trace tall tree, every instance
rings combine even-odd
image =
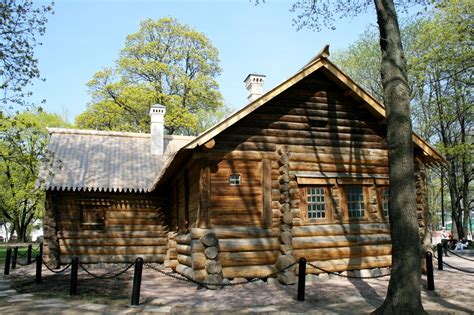
[[[425,313],[421,302],[421,252],[416,205],[412,133],[412,127],[410,113],[410,90],[404,53],[395,5],[392,0],[341,0],[337,1],[323,0],[316,0],[306,1],[300,0],[293,5],[292,10],[298,12],[295,21],[299,27],[310,27],[318,29],[323,25],[334,27],[334,16],[344,17],[355,15],[365,11],[373,4],[375,8],[379,32],[379,39],[381,54],[381,75],[383,90],[383,100],[386,108],[387,120],[387,144],[389,152],[390,181],[391,185],[389,197],[389,217],[391,228],[392,250],[392,271],[387,294],[385,301],[375,312],[382,314],[396,314],[400,313],[413,314]],[[407,0],[398,2],[400,8],[426,2],[423,0]]]
[[[25,91],[25,87],[30,84],[32,80],[40,77],[37,60],[34,56],[34,48],[39,44],[38,37],[44,34],[47,20],[47,15],[52,12],[53,2],[49,5],[35,6],[31,0],[0,0],[0,88],[3,92],[0,98],[2,104],[0,108],[11,108],[17,104],[25,104],[25,97],[31,93]]]
[[[46,126],[57,127],[66,125],[57,114],[49,114],[40,109],[34,109],[9,116],[0,113],[0,211],[2,215],[10,224],[10,232],[12,236],[15,230],[20,241],[27,241],[31,225],[37,219],[41,217],[44,204],[44,192],[37,180],[40,164],[48,165],[49,155],[46,150],[48,136]]]
[[[474,147],[469,138],[472,133],[474,125],[472,121],[473,109],[473,94],[472,61],[474,57],[472,46],[474,39],[474,31],[472,27],[474,3],[468,0],[441,1],[437,4],[430,17],[422,20],[419,24],[417,39],[414,46],[416,53],[413,59],[411,71],[416,78],[413,91],[414,105],[422,114],[419,118],[430,131],[431,138],[439,143],[438,147],[446,156],[447,164],[443,166],[442,173],[446,174],[453,227],[460,239],[467,234],[469,228],[471,192],[469,188],[472,182],[474,174],[472,168]]]
[[[88,85],[93,99],[86,111],[77,117],[76,122],[80,127],[101,129],[131,131],[145,131],[149,129],[149,119],[148,112],[151,105],[158,103],[166,106],[165,127],[168,133],[195,134],[200,131],[198,118],[201,111],[212,112],[218,111],[223,107],[222,98],[215,78],[221,73],[217,50],[206,36],[186,25],[181,24],[174,18],[163,18],[156,21],[149,19],[142,22],[139,31],[128,36],[114,68],[108,68],[96,73]]]

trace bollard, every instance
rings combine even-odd
[[[133,306],[139,305],[140,292],[141,280],[142,276],[143,260],[141,257],[138,257],[135,262],[135,267],[133,283],[132,292],[131,305],[135,305]]]
[[[32,249],[32,245],[30,244],[28,245],[27,258],[27,263],[28,265],[31,264]]]
[[[435,289],[434,285],[434,281],[433,266],[432,253],[428,251],[425,255],[427,272],[427,290],[434,291]]]
[[[443,251],[442,244],[440,243],[437,244],[438,264],[438,270],[443,270]]]
[[[5,260],[5,264],[4,275],[9,275],[10,267],[11,260],[12,250],[11,248],[7,248]]]
[[[39,253],[42,257],[43,255],[43,242],[41,242],[39,246]]]
[[[78,270],[79,260],[76,256],[72,258],[71,263],[71,276],[70,291],[70,295],[77,295],[77,284]]]
[[[40,284],[42,281],[42,257],[41,255],[37,255],[36,258],[36,278],[35,282],[38,284]]]
[[[299,266],[298,281],[298,285],[297,300],[300,301],[304,301],[305,299],[305,288],[306,268],[306,259],[302,256],[299,260]]]
[[[16,269],[17,260],[18,254],[18,247],[16,246],[15,248],[14,246],[13,253],[11,261],[11,270]]]

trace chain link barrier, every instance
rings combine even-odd
[[[442,262],[444,266],[445,265],[453,269],[466,273],[474,274],[474,271],[471,271],[463,269],[456,267],[453,266],[447,263],[443,260]],[[438,257],[436,256],[433,257],[437,260],[438,260]]]
[[[453,254],[453,255],[466,260],[474,262],[474,259],[470,259],[466,257],[459,255],[454,252],[450,250],[447,251],[452,254]]]
[[[19,261],[17,261],[17,264],[21,266],[27,266],[33,264],[35,261],[36,263],[36,258],[33,258],[31,261],[31,263],[26,263],[28,262],[24,263],[24,264]]]
[[[133,262],[123,270],[115,274],[107,276],[108,275],[96,275],[92,273],[86,268],[84,266],[82,263],[78,263],[82,270],[83,270],[89,275],[97,279],[101,279],[105,280],[115,278],[123,274],[129,270],[129,269],[135,265],[135,262]],[[108,273],[110,273],[109,271]]]
[[[64,272],[70,268],[71,264],[69,264],[62,269],[58,271],[51,269],[43,260],[42,264],[51,272],[57,274],[63,273]]]
[[[311,263],[307,263],[308,265],[312,267],[320,270],[326,273],[334,275],[345,278],[362,279],[374,279],[379,278],[386,277],[391,275],[391,273],[381,275],[373,276],[357,276],[343,275],[335,272],[331,272],[319,267],[318,267]]]
[[[184,275],[174,271],[172,272],[166,272],[147,263],[145,266],[158,272],[164,275],[181,281],[193,283],[205,288],[214,287],[219,287],[232,286],[243,285],[259,281],[262,279],[260,278],[254,278],[248,281],[244,281],[235,283],[222,283],[218,284],[214,283],[203,282],[192,279]],[[281,270],[273,273],[263,278],[272,278],[298,264],[295,262]]]

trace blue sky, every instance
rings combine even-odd
[[[46,82],[36,82],[32,89],[36,101],[46,99],[45,110],[66,116],[69,121],[73,121],[75,116],[84,111],[90,99],[86,85],[96,71],[108,66],[112,66],[117,58],[127,35],[138,31],[140,21],[149,18],[173,17],[206,34],[218,50],[223,72],[217,79],[226,104],[235,110],[245,105],[247,95],[243,82],[248,73],[259,73],[267,76],[264,88],[267,91],[295,73],[327,44],[331,44],[331,51],[348,47],[369,24],[375,24],[375,15],[373,11],[355,18],[340,20],[335,31],[324,29],[320,32],[309,30],[297,31],[292,22],[295,13],[289,12],[291,1],[269,0],[258,6],[247,0],[189,0],[185,1],[155,0],[58,0],[55,6],[55,14],[49,18],[46,34],[41,39],[43,45],[39,47],[36,52],[42,77],[46,78]]]

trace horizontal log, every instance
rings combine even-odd
[[[388,175],[389,171],[389,167],[367,165],[353,164],[345,164],[317,163],[295,162],[290,162],[290,166],[289,166],[292,171],[303,171],[326,172],[353,173],[383,174]]]
[[[160,246],[167,245],[167,240],[165,236],[160,238],[108,238],[86,239],[59,239],[59,245],[68,247],[83,246]]]
[[[274,264],[279,255],[279,250],[274,251],[258,251],[236,252],[219,252],[219,260],[223,267],[240,266],[263,265],[269,265]]]
[[[204,253],[192,253],[191,255],[192,265],[193,269],[197,270],[202,269],[204,269],[206,265],[207,259]]]
[[[377,166],[388,166],[388,158],[381,156],[355,156],[358,154],[353,153],[349,155],[339,154],[331,154],[315,152],[311,153],[292,153],[290,156],[290,161],[295,163],[302,162],[316,163],[335,164],[352,164],[357,165],[357,164]]]
[[[185,265],[191,268],[192,268],[192,261],[191,256],[186,255],[177,253],[179,254],[177,256],[177,262],[178,260],[179,264]]]
[[[193,239],[191,243],[191,251],[192,253],[196,253],[200,252],[200,253],[204,252],[205,247],[202,243],[201,241]]]
[[[131,219],[123,218],[110,218],[106,215],[106,225],[154,225],[154,226],[163,224],[164,220],[165,219],[157,218],[149,219],[129,218]]]
[[[336,259],[349,258],[361,257],[368,256],[382,256],[391,254],[391,244],[385,244],[383,245],[370,245],[354,246],[346,247],[324,248],[320,248],[314,249],[310,248],[294,250],[294,254],[297,259],[304,257],[308,261],[319,261]]]
[[[278,158],[278,154],[275,152],[246,151],[234,150],[230,151],[226,150],[221,151],[213,150],[212,152],[208,153],[197,152],[193,153],[193,158],[197,159],[205,157],[212,159],[242,159],[250,161],[260,161],[263,159],[271,159],[273,160]]]
[[[194,228],[190,230],[193,239],[198,239],[207,233],[214,232],[218,237],[220,243],[224,239],[252,238],[265,237],[276,237],[278,232],[274,231],[271,229],[266,229],[259,227],[242,227],[219,227],[207,229]]]
[[[176,267],[176,272],[188,278],[193,279],[199,281],[203,281],[207,275],[207,273],[205,269],[199,270],[194,270],[188,266],[180,264],[179,263]]]
[[[232,226],[236,227],[244,225],[249,226],[257,227],[262,226],[262,220],[261,216],[244,215],[236,217],[237,216],[228,215],[222,216],[221,214],[221,216],[213,218],[211,218],[211,225],[214,226],[221,226],[223,227],[228,226]],[[213,214],[215,214],[214,212],[213,210]]]
[[[115,211],[108,209],[107,210],[107,214],[106,214],[108,219],[160,219],[163,215],[161,212],[155,209],[150,209],[150,211]]]
[[[390,227],[388,223],[371,223],[363,224],[347,223],[349,224],[319,225],[308,225],[299,227],[292,230],[293,237],[318,236],[333,235],[356,234],[390,234]]]
[[[176,236],[176,240],[178,244],[185,244],[190,245],[192,239],[190,234],[188,233],[186,234],[179,234]]]
[[[362,235],[353,234],[349,235],[322,236],[300,237],[293,237],[292,243],[294,249],[321,248],[336,247],[340,247],[357,245],[380,244],[390,244],[391,239],[389,234],[378,234]]]
[[[159,254],[166,254],[167,248],[164,246],[103,246],[99,247],[83,246],[74,246],[76,247],[69,246],[60,247],[60,253],[66,255],[120,255]]]
[[[311,154],[316,152],[317,154],[321,153],[338,155],[336,154],[342,154],[355,157],[355,153],[354,148],[348,147],[342,147],[338,145],[330,145],[324,146],[318,145],[317,147],[313,146],[290,145],[291,144],[287,146],[288,152],[290,152],[290,156],[293,153],[307,153]],[[388,150],[384,149],[366,148],[357,148],[357,156],[360,158],[366,158],[372,156],[379,158],[386,157],[388,158]]]
[[[331,260],[321,261],[314,261],[310,263],[325,270],[329,272],[339,272],[353,270],[366,269],[379,268],[390,267],[392,263],[392,255],[385,255],[387,256],[369,257],[348,258]],[[313,267],[307,263],[306,270],[306,274],[317,274],[325,272]]]
[[[157,230],[151,231],[131,231],[127,232],[123,231],[96,231],[86,230],[74,231],[60,230],[57,234],[58,238],[71,239],[87,239],[100,238],[98,239],[107,238],[131,238],[153,238],[151,237],[159,238],[166,237],[167,231],[163,230],[159,227],[157,227]]]
[[[150,255],[140,254],[138,255],[60,255],[59,260],[61,264],[69,264],[74,256],[78,256],[80,263],[130,263],[134,262],[139,256],[146,262],[162,263],[165,261],[166,255],[156,254]]]
[[[259,266],[253,266],[231,267],[222,267],[223,276],[226,278],[232,278],[230,279],[237,278],[266,278],[271,275],[278,271],[276,269],[273,265],[263,265]]]
[[[176,248],[177,252],[177,253],[182,254],[190,255],[191,253],[191,246],[186,244],[177,244]]]
[[[219,242],[219,246],[220,252],[229,252],[252,251],[262,251],[275,250],[279,249],[280,244],[277,238],[271,237],[273,238],[256,238],[234,239],[221,239]]]

